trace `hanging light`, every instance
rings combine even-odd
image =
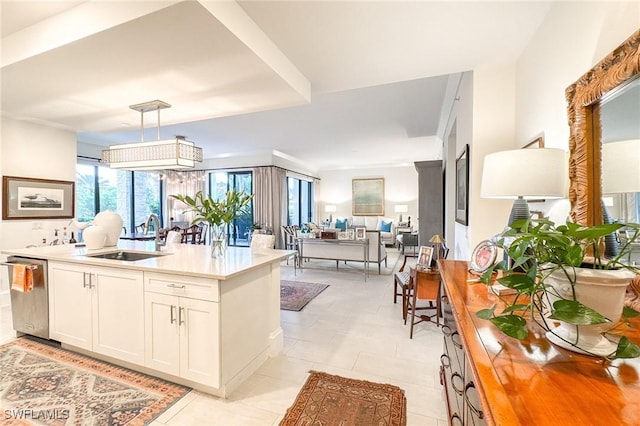
[[[133,170],[148,170],[193,168],[196,162],[203,162],[202,148],[198,147],[192,142],[181,136],[177,136],[173,139],[165,140],[160,140],[160,109],[172,107],[168,103],[158,100],[147,102],[130,106],[130,108],[141,113],[141,143],[111,145],[108,150],[102,150],[102,162],[110,165],[111,168]],[[157,111],[158,115],[157,126],[158,132],[157,141],[144,142],[144,112]]]

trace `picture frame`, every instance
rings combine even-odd
[[[469,196],[468,192],[469,176],[469,145],[466,143],[462,152],[456,159],[456,198],[455,221],[463,225],[468,225],[468,214]]]
[[[523,146],[522,149],[540,148],[544,148],[545,145],[544,140],[544,134],[542,134]]]
[[[431,246],[420,246],[418,254],[418,258],[417,265],[425,269],[431,268],[430,267],[433,256],[433,252],[434,248]]]
[[[348,240],[349,238],[349,232],[347,231],[339,231],[338,234],[338,240]]]
[[[384,215],[384,178],[370,178],[358,179],[354,178],[352,181],[352,215]]]
[[[359,228],[355,228],[355,239],[358,240],[362,240],[366,239],[366,228],[362,227],[357,227]]]
[[[349,240],[354,240],[355,236],[355,230],[353,229],[347,229],[348,237]]]
[[[471,258],[470,267],[472,271],[480,274],[483,273],[493,265],[497,257],[497,248],[490,240],[482,240],[475,248],[472,253]]]
[[[74,217],[75,211],[75,182],[68,181],[9,176],[3,176],[2,209],[2,220],[58,219],[70,219]]]

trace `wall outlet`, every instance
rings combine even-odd
[[[40,222],[32,222],[32,230],[41,230],[42,228],[42,223]]]

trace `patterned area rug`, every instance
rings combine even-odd
[[[279,426],[308,425],[330,425],[353,426],[373,425],[384,426],[406,426],[406,399],[403,390],[396,386],[346,378],[321,372],[310,371],[311,375],[299,393],[293,405],[288,409]]]
[[[7,425],[41,424],[46,425],[120,425],[135,426],[148,424],[187,393],[190,389],[182,386],[45,344],[25,338],[21,338],[0,347],[0,424]]]
[[[284,310],[300,311],[315,297],[328,287],[328,285],[294,281],[281,280],[281,309]]]

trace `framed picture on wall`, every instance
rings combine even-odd
[[[456,158],[456,200],[455,204],[456,208],[455,213],[455,221],[463,225],[468,225],[468,201],[469,165],[469,145],[467,144],[461,154]]]
[[[384,215],[384,178],[369,178],[365,179],[352,179],[352,215]]]
[[[75,210],[75,182],[8,176],[3,176],[2,209],[2,220],[36,219],[58,219],[73,218]]]

